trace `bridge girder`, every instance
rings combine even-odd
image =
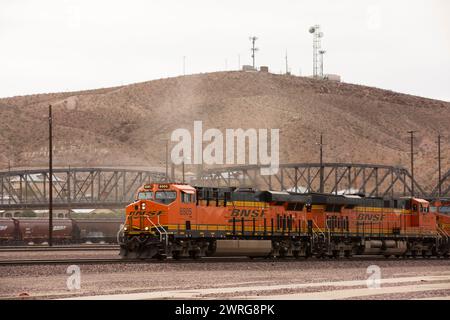
[[[154,171],[117,168],[96,168],[61,168],[53,169],[53,204],[55,209],[86,208],[122,208],[133,200],[137,188],[144,183],[167,181],[165,174]],[[17,170],[0,172],[0,209],[4,210],[13,209],[48,209],[49,169],[33,169],[31,170]]]
[[[339,163],[323,163],[322,167],[323,173],[323,184],[325,193],[340,193],[345,190],[363,194],[367,196],[391,198],[411,195],[411,187],[412,177],[408,170],[400,166],[394,166],[371,164]],[[225,186],[246,187],[275,190],[296,190],[300,192],[320,192],[320,163],[294,163],[292,164],[281,164],[277,173],[272,175],[261,175],[261,168],[269,168],[269,166],[254,165],[250,166],[239,166],[205,170],[195,184],[213,187]],[[437,197],[437,187],[433,190],[426,190],[414,179],[415,196],[430,198]],[[450,195],[450,170],[444,177],[440,183],[446,188],[442,188],[442,196]]]

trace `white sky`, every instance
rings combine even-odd
[[[68,91],[106,87],[144,81],[182,74],[183,56],[186,56],[186,73],[198,73],[238,68],[238,54],[242,64],[251,64],[249,35],[258,36],[257,65],[268,65],[271,71],[277,73],[285,70],[284,56],[286,49],[292,74],[310,75],[312,71],[312,38],[307,29],[314,24],[320,24],[325,35],[321,44],[325,51],[325,73],[339,73],[345,82],[363,84],[433,98],[450,101],[450,1],[446,0],[319,0],[276,1],[250,0],[193,0],[183,1],[153,0],[105,1],[73,0],[0,0],[0,97],[37,93]]]

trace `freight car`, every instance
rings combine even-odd
[[[107,218],[98,218],[94,219],[90,218],[85,218],[83,219],[80,218],[71,220],[74,222],[75,231],[73,235],[73,241],[84,242],[88,241],[96,243],[102,242],[113,243],[117,243],[117,236],[123,222],[123,219],[113,218],[115,219]]]
[[[197,258],[206,256],[297,257],[346,257],[371,254],[400,257],[439,256],[449,257],[449,242],[444,229],[438,227],[436,214],[429,211],[429,202],[418,198],[387,199],[313,193],[299,194],[288,192],[258,191],[250,189],[216,188],[198,188],[185,184],[147,184],[138,189],[135,201],[126,207],[126,218],[120,242],[122,258],[153,258],[164,259],[169,256],[178,259],[184,257]]]
[[[14,243],[19,237],[19,229],[17,225],[19,221],[9,218],[0,218],[0,244],[14,244]]]
[[[121,227],[122,219],[114,218],[104,218],[100,219],[53,219],[53,234],[52,232],[53,241],[57,244],[81,243],[88,242],[98,242],[117,243],[117,234]],[[37,244],[41,244],[48,241],[49,231],[48,219],[36,218],[2,218],[0,221],[0,244],[17,245],[33,243]]]

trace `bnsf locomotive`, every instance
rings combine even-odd
[[[412,198],[386,199],[312,193],[307,194],[227,188],[204,188],[181,184],[146,184],[137,191],[136,201],[126,207],[126,219],[120,241],[122,258],[154,258],[163,259],[170,256],[176,259],[184,257],[197,258],[204,256],[295,257],[347,257],[372,254],[402,257],[414,257],[449,256],[450,216],[448,212],[430,211],[430,203],[424,199]]]

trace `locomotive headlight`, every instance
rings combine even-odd
[[[146,204],[144,201],[141,205],[141,210],[145,210],[146,208]]]
[[[145,229],[143,230],[148,231],[149,229],[149,227],[145,227]]]

